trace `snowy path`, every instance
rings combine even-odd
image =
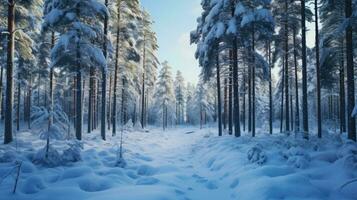
[[[0,184],[0,195],[8,199],[20,200],[24,199],[33,200],[79,200],[83,199],[124,200],[224,200],[236,199],[243,200],[260,199],[354,199],[357,195],[357,183],[352,183],[341,190],[339,186],[357,177],[357,145],[337,137],[320,140],[312,138],[309,142],[292,137],[260,135],[256,138],[245,136],[238,139],[229,136],[217,137],[213,129],[178,128],[170,129],[165,132],[159,129],[152,129],[148,132],[136,131],[125,133],[124,156],[127,163],[126,167],[122,168],[116,166],[119,137],[110,138],[106,141],[101,141],[98,133],[94,133],[84,136],[82,155],[82,161],[52,168],[33,164],[34,154],[45,145],[45,141],[39,140],[37,135],[26,132],[19,134],[19,148],[16,152],[14,147],[0,146],[0,178],[12,169],[16,160],[23,161],[18,189],[15,195],[11,193],[14,181],[13,175],[6,179]],[[53,143],[54,148],[62,152],[65,145],[65,141],[58,141]]]

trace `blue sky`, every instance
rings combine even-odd
[[[141,4],[151,15],[155,22],[153,26],[154,30],[157,34],[159,46],[159,50],[158,55],[161,62],[167,60],[172,67],[174,76],[176,75],[176,71],[179,70],[183,73],[185,80],[195,84],[198,82],[198,78],[200,71],[198,64],[194,57],[196,46],[189,44],[189,33],[197,27],[196,19],[200,16],[201,12],[200,0],[141,0]],[[307,23],[307,44],[310,48],[314,46],[314,24],[310,23]]]
[[[159,50],[158,55],[161,62],[167,60],[172,67],[174,76],[176,75],[176,71],[179,70],[183,73],[185,80],[193,83],[197,83],[200,70],[197,62],[194,57],[194,54],[196,47],[189,44],[189,33],[196,28],[196,18],[201,14],[200,0],[141,0],[141,4],[151,15],[155,22],[153,26],[154,30],[157,34],[159,46]]]

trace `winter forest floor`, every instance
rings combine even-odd
[[[331,135],[321,140],[314,138],[308,141],[291,136],[258,134],[257,139],[246,135],[238,139],[229,136],[217,137],[216,129],[212,128],[199,129],[191,127],[183,127],[168,130],[164,132],[157,128],[152,128],[147,131],[132,131],[124,133],[124,157],[126,164],[125,168],[117,166],[119,136],[108,138],[107,143],[101,140],[98,132],[84,135],[83,148],[80,161],[73,163],[63,163],[56,167],[44,167],[34,161],[45,144],[45,140],[38,140],[38,135],[28,132],[17,133],[17,151],[15,143],[10,146],[0,145],[0,199],[58,200],[62,199],[71,200],[89,199],[146,200],[190,200],[271,199],[357,199],[357,181],[343,186],[347,182],[357,178],[357,147],[355,143],[346,141],[339,136]],[[21,171],[16,194],[12,194],[16,174],[15,161],[22,161]],[[66,147],[66,141],[54,141],[52,147],[58,150],[59,155]]]

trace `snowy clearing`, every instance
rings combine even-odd
[[[294,137],[261,135],[256,138],[246,136],[236,139],[231,136],[217,137],[214,129],[181,128],[164,131],[155,128],[148,131],[136,131],[125,133],[124,141],[124,158],[127,165],[123,168],[116,166],[119,136],[110,138],[108,142],[101,141],[98,131],[85,136],[83,143],[84,148],[81,153],[81,161],[51,168],[33,164],[33,160],[37,151],[45,146],[45,141],[36,139],[37,135],[26,132],[18,133],[18,151],[15,150],[14,142],[10,148],[4,145],[0,146],[0,174],[3,178],[15,165],[16,160],[23,161],[16,194],[12,194],[15,179],[15,171],[0,183],[0,195],[8,199],[110,199],[130,200],[195,199],[354,199],[357,195],[357,182],[351,183],[341,188],[342,185],[357,177],[357,145],[352,142],[347,142],[336,136],[320,140],[313,138],[308,142]],[[55,141],[54,147],[59,150],[65,148],[64,141]]]

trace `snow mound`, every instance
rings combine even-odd
[[[255,163],[259,165],[262,165],[267,162],[267,157],[263,150],[261,149],[263,149],[261,145],[257,145],[253,147],[247,152],[247,156],[248,160],[252,163]]]

